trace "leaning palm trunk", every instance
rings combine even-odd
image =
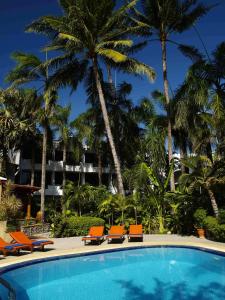
[[[104,121],[108,139],[110,145],[113,158],[116,174],[117,175],[118,189],[119,194],[124,195],[124,190],[121,172],[121,168],[119,159],[118,158],[113,138],[111,130],[110,125],[109,119],[107,111],[103,92],[99,76],[97,63],[97,59],[93,57],[93,66],[96,83],[97,88],[99,96],[100,103]]]
[[[213,191],[208,187],[206,188],[210,198],[211,202],[211,203],[215,217],[218,218],[218,213],[219,215],[218,211],[218,207]]]
[[[44,222],[44,218],[45,200],[45,193],[46,175],[46,162],[47,144],[47,129],[45,126],[43,136],[42,153],[42,165],[41,182],[41,212],[42,222]]]
[[[172,141],[172,128],[170,116],[170,108],[169,87],[167,75],[167,61],[166,46],[166,42],[164,38],[161,41],[162,54],[163,74],[164,88],[164,92],[166,100],[167,107],[168,109],[167,113],[168,117],[168,123],[167,127],[168,135],[168,152],[169,164],[170,164],[173,158]],[[172,172],[170,180],[170,185],[171,191],[175,191],[175,185],[174,172]]]

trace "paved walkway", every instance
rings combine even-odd
[[[54,241],[54,245],[50,245],[46,246],[46,251],[42,252],[38,251],[34,251],[32,254],[27,251],[21,251],[21,254],[18,256],[14,255],[10,255],[5,258],[1,256],[0,261],[0,268],[13,264],[33,260],[59,256],[60,255],[68,255],[85,253],[92,252],[97,252],[103,250],[123,249],[129,247],[148,246],[165,245],[190,246],[201,247],[209,249],[221,251],[225,253],[225,243],[221,243],[210,241],[206,239],[200,239],[196,237],[192,236],[166,235],[144,235],[144,242],[128,242],[127,237],[123,243],[117,243],[109,244],[105,241],[100,245],[88,245],[84,246],[84,244],[81,240],[81,237],[77,237],[63,238],[51,239]]]
[[[225,243],[221,243],[215,242],[205,239],[200,239],[194,236],[190,236],[170,235],[163,235],[153,234],[151,235],[144,235],[144,245],[146,242],[159,243],[167,243],[165,242],[172,243],[177,243],[175,242],[182,243],[190,243],[190,242],[203,244],[203,246],[207,244],[214,245],[224,246],[224,250],[225,248]],[[64,238],[50,239],[54,241],[54,248],[58,250],[72,249],[77,248],[82,248],[87,249],[88,247],[91,251],[92,248],[96,248],[96,245],[88,245],[84,246],[84,242],[81,241],[81,237],[72,237],[68,238]],[[134,242],[128,242],[128,241],[127,237],[122,244],[125,245],[129,246],[137,244]],[[119,243],[115,243],[111,244],[110,242],[109,246],[112,247],[112,246],[117,247],[121,244]],[[99,246],[97,245],[99,248],[104,245],[104,246],[108,245],[106,240]]]

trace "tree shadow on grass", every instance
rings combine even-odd
[[[203,285],[199,287],[197,291],[194,292],[189,290],[188,286],[184,283],[175,284],[167,283],[161,281],[157,279],[154,279],[155,283],[154,289],[150,292],[146,291],[143,285],[136,285],[133,281],[125,280],[116,280],[117,283],[121,285],[122,289],[125,290],[125,294],[122,300],[183,300],[220,300],[225,299],[225,286],[221,284],[215,283],[211,283],[208,285]]]

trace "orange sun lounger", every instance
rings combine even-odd
[[[100,244],[101,242],[104,238],[104,233],[103,235],[104,230],[104,226],[93,226],[89,228],[89,233],[88,235],[83,237],[82,240],[83,241],[84,241],[85,246],[87,241],[93,242],[91,241],[96,241]]]
[[[20,243],[16,243],[14,244],[5,242],[0,236],[0,250],[3,254],[5,256],[9,253],[19,253],[19,250],[27,248],[26,247],[25,245]]]
[[[109,244],[109,241],[116,240],[121,240],[121,242],[124,240],[125,236],[124,237],[125,233],[125,230],[123,225],[119,226],[120,225],[116,226],[111,226],[111,227],[106,238],[108,241]]]
[[[133,239],[141,239],[142,242],[143,240],[143,230],[142,225],[130,225],[128,237],[128,241],[131,241]]]
[[[43,252],[45,245],[54,244],[54,242],[49,240],[39,240],[31,239],[24,233],[20,231],[16,232],[11,232],[9,233],[12,238],[13,238],[13,242],[24,244],[28,249],[32,252],[34,248],[40,248]]]

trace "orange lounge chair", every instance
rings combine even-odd
[[[11,232],[9,233],[12,238],[13,238],[13,242],[24,244],[28,249],[32,252],[34,248],[40,248],[43,252],[45,245],[54,244],[54,242],[49,240],[39,240],[31,239],[25,235],[25,233],[24,233],[20,231],[16,232]]]
[[[100,244],[101,242],[104,238],[104,233],[103,235],[104,230],[104,226],[93,226],[89,228],[89,233],[88,235],[83,237],[82,240],[83,241],[84,241],[85,246],[87,241],[93,242],[91,241],[96,241]]]
[[[106,237],[106,238],[108,241],[109,244],[109,241],[116,240],[121,240],[121,242],[124,240],[125,236],[124,237],[125,233],[124,225],[120,225],[122,226],[111,226],[111,227],[107,236]]]
[[[141,239],[142,242],[143,240],[143,230],[142,225],[130,225],[128,237],[128,241],[131,241],[133,239]]]
[[[5,256],[9,253],[16,253],[18,254],[21,249],[25,249],[26,247],[26,245],[19,243],[12,244],[10,243],[5,242],[0,236],[0,250],[3,254]]]

